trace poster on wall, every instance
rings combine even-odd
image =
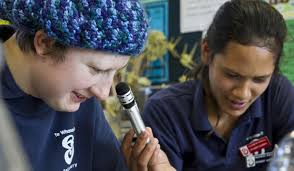
[[[294,0],[269,0],[268,2],[274,6],[279,12],[281,12],[285,20],[289,20],[294,19]]]
[[[186,33],[200,31],[205,31],[208,27],[212,20],[217,10],[223,3],[227,1],[228,0],[180,0],[180,32],[182,33]]]
[[[165,36],[166,37],[168,37],[168,0],[143,0],[144,7],[146,12],[149,19],[149,24],[150,30],[154,30],[162,32]],[[165,54],[161,60],[157,60],[151,63],[151,65],[145,70],[144,75],[148,77],[151,80],[152,84],[158,84],[166,82],[170,81],[169,80],[169,55]]]

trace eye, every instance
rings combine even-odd
[[[256,83],[263,83],[267,81],[267,78],[261,77],[260,78],[258,77],[256,78],[255,78],[252,80]]]
[[[96,73],[94,74],[100,74],[103,73],[101,74],[107,73],[107,70],[101,70],[95,67],[91,66],[88,67],[94,72]]]
[[[226,73],[227,77],[229,78],[236,79],[240,79],[241,78],[240,75],[232,73]]]

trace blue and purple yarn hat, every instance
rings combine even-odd
[[[17,28],[23,28],[30,31],[33,35],[38,30],[43,29],[48,35],[50,37],[56,40],[60,43],[67,46],[85,48],[116,53],[124,55],[129,55],[134,56],[140,53],[143,49],[147,36],[147,32],[148,26],[144,10],[138,0],[0,0],[0,18],[8,20]]]

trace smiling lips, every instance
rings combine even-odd
[[[87,97],[81,94],[74,91],[72,94],[72,100],[77,103],[80,103],[86,100],[87,98]]]
[[[230,102],[231,109],[232,108],[235,110],[239,110],[243,109],[246,105],[246,103],[245,102],[241,102],[235,101],[230,100],[229,102]]]

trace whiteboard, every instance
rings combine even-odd
[[[221,5],[228,0],[180,0],[180,32],[182,33],[186,33],[198,31],[202,31],[206,30],[212,21],[213,18],[216,12]]]

